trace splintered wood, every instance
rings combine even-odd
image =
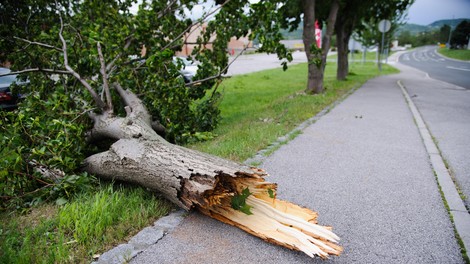
[[[317,213],[289,202],[276,199],[276,184],[266,182],[263,178],[266,174],[260,169],[254,169],[257,173],[252,174],[242,173],[233,176],[220,173],[216,178],[215,188],[204,192],[205,203],[199,204],[198,209],[203,213],[218,220],[240,228],[251,234],[269,242],[291,249],[301,251],[311,257],[318,256],[325,259],[330,255],[339,255],[342,251],[342,247],[336,244],[339,240],[338,236],[333,233],[329,227],[322,226],[317,224]],[[246,203],[243,210],[237,210],[233,208],[233,198],[244,197],[243,203]]]

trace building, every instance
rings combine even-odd
[[[207,22],[202,24],[198,24],[193,26],[188,34],[187,32],[183,39],[184,43],[181,51],[176,54],[179,56],[189,56],[197,46],[197,41],[198,37],[202,35],[205,31],[207,27]],[[227,47],[227,52],[232,55],[239,53],[241,51],[247,47],[252,49],[253,43],[248,37],[244,37],[237,39],[236,37],[232,37]],[[216,37],[214,34],[204,48],[208,49],[212,49],[212,44]]]

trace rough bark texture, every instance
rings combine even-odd
[[[338,58],[337,76],[337,80],[345,80],[349,72],[349,64],[348,60],[349,48],[349,42],[354,26],[355,16],[352,17],[340,16],[336,25],[337,46]]]
[[[348,55],[349,52],[348,47],[348,42],[346,42],[350,39],[347,37],[343,27],[339,27],[337,31],[337,60],[338,64],[337,71],[337,80],[345,80],[349,70]]]
[[[275,199],[277,184],[265,182],[264,177],[268,175],[262,170],[168,143],[153,130],[150,116],[140,100],[132,93],[116,84],[115,88],[126,103],[126,117],[116,117],[108,112],[91,116],[95,123],[89,137],[91,141],[103,138],[109,138],[118,140],[107,151],[90,156],[84,161],[84,170],[105,179],[134,183],[160,193],[175,204],[187,210],[194,208],[209,216],[242,229],[269,242],[304,252],[311,257],[318,256],[326,259],[330,254],[339,255],[343,249],[335,244],[340,239],[327,228],[316,224],[316,213],[293,204]],[[241,210],[240,204],[243,204],[245,211]],[[234,205],[234,200],[238,200],[238,205]]]
[[[314,25],[315,21],[315,1],[307,0],[303,2],[304,15],[303,39],[307,58],[309,63],[308,68],[308,79],[306,91],[308,93],[322,93],[324,89],[324,72],[326,65],[326,60],[331,44],[331,38],[333,34],[335,26],[337,14],[339,9],[339,1],[335,0],[332,2],[327,20],[326,32],[324,32],[322,40],[322,46],[318,51],[313,51],[311,47],[315,40],[315,29]]]
[[[322,40],[322,72],[324,72],[326,65],[326,61],[329,49],[330,49],[331,45],[331,39],[334,32],[334,30],[336,23],[337,16],[339,9],[339,2],[338,0],[334,0],[331,5],[329,15],[327,19],[327,23],[326,32]]]
[[[312,46],[315,41],[315,25],[314,27],[315,19],[315,0],[303,0],[303,12],[304,16],[303,25],[303,40],[305,51],[307,57],[308,65],[308,78],[307,83],[306,92],[311,93],[321,92],[323,88],[323,83],[318,83],[319,78],[323,76],[318,74],[319,70],[317,65],[313,62],[317,57],[312,51]],[[323,80],[323,78],[320,79]]]
[[[110,150],[88,157],[85,161],[85,171],[98,175],[102,178],[134,183],[164,194],[166,198],[184,209],[189,210],[197,205],[206,206],[206,202],[202,198],[204,191],[215,188],[216,177],[223,174],[234,175],[249,175],[253,177],[260,177],[263,173],[246,166],[168,143],[158,140],[134,139],[121,139],[112,145]]]

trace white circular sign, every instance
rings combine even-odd
[[[378,27],[379,31],[383,33],[389,31],[391,27],[391,22],[388,20],[384,19],[379,22]]]

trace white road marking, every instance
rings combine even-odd
[[[446,68],[458,70],[466,71],[470,71],[470,69],[462,68],[455,67],[451,66],[446,66]]]

